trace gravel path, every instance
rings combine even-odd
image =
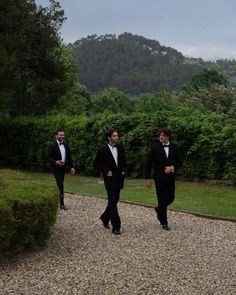
[[[34,251],[22,254],[11,261],[0,266],[0,295],[26,295],[41,294],[46,295],[67,294],[115,295],[125,294],[196,295],[231,295],[236,294],[236,223],[200,218],[191,215],[169,211],[169,220],[171,227],[171,231],[163,231],[159,226],[153,209],[140,206],[119,203],[119,210],[122,221],[122,236],[114,236],[109,229],[105,229],[98,218],[106,204],[105,200],[91,197],[67,195],[66,200],[69,211],[60,211],[52,236],[42,251]]]

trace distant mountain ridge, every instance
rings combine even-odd
[[[168,90],[173,91],[190,81],[193,75],[202,69],[207,66],[214,67],[228,76],[232,82],[236,84],[236,61],[222,61],[218,63],[205,62],[200,58],[194,58],[184,57],[182,53],[173,48],[160,45],[159,41],[147,39],[147,38],[129,33],[125,33],[118,36],[110,34],[100,36],[92,35],[77,41],[72,45],[75,51],[76,60],[79,65],[79,72],[80,80],[90,91],[95,92],[107,87],[115,87],[128,93],[135,94],[143,93],[161,90]],[[227,72],[230,67],[230,73]]]

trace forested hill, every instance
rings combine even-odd
[[[134,35],[130,33],[125,33],[118,36],[114,35],[106,35],[102,36],[92,35],[77,41],[73,44],[76,54],[76,59],[79,65],[80,81],[91,91],[97,91],[112,86],[131,94],[149,92],[157,90],[176,90],[185,83],[190,81],[193,75],[205,66],[213,66],[213,64],[206,63],[201,58],[197,59],[186,58],[179,52],[173,48],[160,45],[158,41],[147,39],[141,36]],[[236,62],[233,60],[234,75],[236,78]]]

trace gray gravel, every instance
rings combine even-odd
[[[170,232],[164,231],[159,226],[153,209],[129,204],[119,203],[119,210],[122,221],[122,236],[114,236],[109,229],[105,229],[98,218],[106,204],[105,200],[91,197],[67,195],[65,200],[69,210],[60,212],[51,238],[45,247],[41,250],[24,253],[19,255],[11,261],[0,266],[0,295],[14,294],[18,295],[47,294],[91,294],[95,295],[106,294],[127,294],[196,295],[225,295],[236,294],[236,245],[235,241],[236,231],[236,224],[231,222],[205,219],[186,214],[174,212],[169,212]]]

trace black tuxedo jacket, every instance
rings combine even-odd
[[[94,163],[94,168],[98,171],[103,173],[104,181],[104,182],[106,189],[122,189],[124,184],[124,180],[125,176],[123,172],[125,171],[126,164],[125,161],[125,153],[123,147],[119,145],[117,145],[118,160],[118,165],[116,165],[116,163],[111,152],[109,146],[108,148],[108,144],[105,145],[105,146],[100,149],[97,153],[93,165]],[[111,169],[112,173],[112,176],[107,176],[107,174]]]
[[[64,166],[60,166],[56,165],[56,161],[62,159],[60,150],[57,141],[54,142],[54,143],[49,146],[48,152],[48,156],[52,172],[55,173],[60,169],[62,168],[66,169],[67,166],[69,166],[69,168],[73,168],[73,165],[70,151],[69,146],[67,142],[64,142],[64,144],[66,155],[66,162]]]
[[[155,181],[159,183],[167,183],[175,181],[175,171],[174,173],[166,174],[164,170],[166,166],[174,166],[174,171],[180,167],[182,163],[180,157],[177,147],[174,143],[170,143],[169,150],[169,154],[167,159],[167,157],[163,145],[162,147],[162,143],[159,142],[153,146],[149,155],[147,161],[145,169],[145,179],[149,179],[151,178],[151,174],[152,168],[154,171],[153,176]]]

